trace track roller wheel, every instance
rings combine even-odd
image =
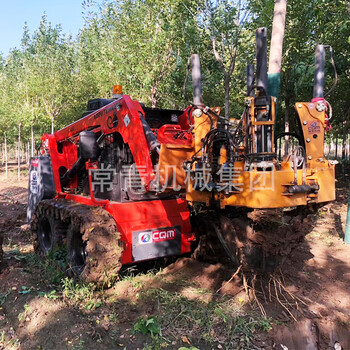
[[[69,265],[69,269],[72,275],[77,277],[81,276],[82,272],[83,272],[86,265],[86,258],[87,254],[86,249],[87,242],[83,241],[79,226],[70,225],[67,235],[67,249]]]
[[[122,254],[123,249],[120,245],[120,236],[113,218],[108,212],[101,208],[84,206],[82,205],[71,210],[71,221],[68,229],[67,238],[67,245],[69,269],[69,274],[88,283],[94,283],[100,286],[109,286],[111,282],[117,278],[121,265],[120,259]]]
[[[61,247],[64,243],[66,231],[66,224],[61,221],[60,219],[56,219],[53,214],[49,209],[41,206],[38,206],[37,210],[33,216],[31,226],[33,234],[34,245],[34,249],[37,254],[47,255],[53,252],[56,248]]]

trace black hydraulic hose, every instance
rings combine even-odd
[[[63,187],[67,185],[71,180],[85,164],[84,159],[81,157],[78,158],[78,159],[70,169],[60,178],[61,184]]]

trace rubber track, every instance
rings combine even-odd
[[[34,248],[37,252],[39,250],[36,232],[38,219],[40,215],[47,215],[54,216],[55,220],[59,220],[67,225],[72,225],[80,231],[83,241],[87,242],[86,251],[87,252],[86,265],[81,277],[85,282],[91,282],[102,285],[108,284],[108,282],[116,278],[121,267],[120,259],[122,254],[123,249],[120,245],[120,234],[117,230],[115,221],[111,215],[103,208],[84,205],[75,202],[62,199],[52,199],[48,200],[42,200],[39,204],[32,219],[31,227],[33,234]],[[59,237],[57,241],[64,243],[66,237]]]

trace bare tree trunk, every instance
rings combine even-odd
[[[152,108],[156,108],[157,104],[157,93],[158,89],[157,86],[152,86],[151,89],[151,106]]]
[[[54,134],[54,118],[52,115],[51,120],[51,134]]]
[[[338,138],[336,135],[336,147],[335,154],[335,158],[338,159]]]
[[[285,132],[289,132],[289,98],[287,95],[285,98],[285,123],[284,130]],[[285,155],[289,154],[289,136],[286,135],[285,138]]]
[[[229,100],[230,96],[230,87],[231,77],[226,75],[224,83],[225,93],[225,102],[224,100],[225,106],[225,118],[228,120],[230,116],[230,104]]]
[[[226,68],[223,61],[223,56],[222,58],[217,49],[217,44],[215,35],[213,27],[211,28],[212,40],[212,45],[214,56],[220,67],[224,75],[225,102],[225,118],[229,119],[230,114],[229,107],[230,85],[233,73],[235,69],[236,63],[237,54],[237,50],[240,34],[240,20],[241,12],[242,0],[239,0],[237,4],[237,11],[235,23],[236,29],[236,37],[233,45],[229,45],[228,48],[230,58],[228,60],[228,67]],[[206,6],[208,10],[210,7],[210,2],[206,1]],[[209,11],[210,15],[212,13]],[[213,23],[210,24],[213,25]]]
[[[5,132],[4,136],[4,140],[5,152],[5,169],[6,179],[8,176],[8,161],[7,146],[7,136]]]
[[[346,145],[347,127],[347,123],[345,120],[343,123],[343,129],[342,146],[342,180],[344,181],[346,180],[345,173],[345,164],[346,158],[345,160]]]
[[[22,142],[21,145],[21,164],[26,162],[26,146],[24,142]]]
[[[334,138],[333,140],[332,136],[330,136],[331,140],[330,147],[330,152],[329,154],[332,158],[334,155],[334,147],[335,149],[334,145],[335,147],[334,142]]]
[[[27,154],[26,158],[26,162],[29,166],[30,152],[30,144],[28,139],[27,144],[27,149],[26,156]]]
[[[18,181],[20,181],[20,174],[21,158],[21,123],[19,123],[18,130]]]
[[[34,155],[34,136],[33,125],[31,125],[31,157],[35,156]]]
[[[271,43],[269,61],[269,74],[273,74],[280,73],[281,69],[282,54],[284,34],[285,28],[285,22],[287,6],[287,0],[276,0],[275,2],[272,32],[271,39]]]

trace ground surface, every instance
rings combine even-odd
[[[33,253],[30,235],[19,228],[25,223],[27,180],[18,182],[14,173],[7,180],[0,171],[0,230],[4,235],[4,260],[0,274],[0,349],[185,349],[334,349],[335,342],[339,342],[343,349],[350,349],[350,247],[343,243],[348,191],[348,184],[337,182],[337,201],[319,210],[305,240],[284,264],[282,271],[273,278],[258,281],[256,289],[257,300],[261,302],[260,309],[257,301],[247,302],[247,295],[238,276],[229,281],[235,269],[223,265],[202,263],[186,258],[160,265],[145,266],[143,271],[132,268],[124,269],[120,280],[111,289],[94,291],[92,286],[83,286],[65,278],[52,260],[41,261]],[[260,315],[266,311],[267,320]]]

